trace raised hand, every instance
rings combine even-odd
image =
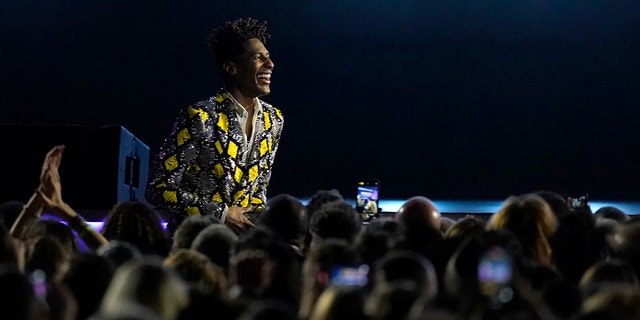
[[[54,197],[54,192],[57,192],[52,188],[56,187],[51,183],[55,183],[55,181],[45,181],[45,179],[57,179],[57,183],[59,187],[59,180],[58,169],[61,163],[62,157],[63,152],[65,148],[65,145],[55,145],[46,155],[42,167],[40,177],[41,185],[37,188],[48,197]],[[49,173],[49,175],[53,174],[58,177],[46,177]]]

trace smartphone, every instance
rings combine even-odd
[[[377,179],[363,179],[358,181],[357,185],[356,196],[356,211],[364,216],[366,215],[368,216],[377,214],[379,210],[379,201],[380,181]]]
[[[35,294],[39,297],[43,299],[47,299],[48,288],[46,276],[45,272],[39,269],[37,269],[32,272],[29,275]]]
[[[567,196],[567,203],[570,209],[579,209],[588,207],[588,194],[579,194],[575,195]]]
[[[477,274],[480,290],[483,295],[488,298],[492,308],[498,309],[499,308],[513,299],[513,290],[511,287],[511,283],[513,275],[513,262],[510,256],[505,249],[499,246],[492,246],[482,255],[478,265]]]
[[[367,284],[368,280],[369,267],[364,264],[359,266],[342,266],[334,267],[330,273],[330,280],[332,284],[343,286],[364,286]]]
[[[495,284],[499,285],[509,283],[512,275],[512,263],[510,257],[505,250],[498,246],[496,246],[489,249],[481,258],[478,267],[478,279],[481,284]]]

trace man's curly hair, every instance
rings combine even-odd
[[[207,39],[208,44],[213,50],[216,65],[219,71],[223,73],[222,65],[225,61],[229,61],[244,53],[243,43],[252,38],[258,38],[264,45],[271,36],[267,32],[266,21],[261,22],[252,18],[239,18],[232,21],[227,21],[224,25],[212,30]]]

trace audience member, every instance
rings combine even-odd
[[[574,210],[558,218],[558,227],[555,233],[551,236],[550,241],[551,247],[553,254],[553,265],[563,276],[568,281],[576,287],[585,270],[596,262],[604,258],[606,254],[606,246],[603,238],[598,233],[593,215],[589,212],[577,210]]]
[[[57,220],[48,218],[43,218],[35,220],[31,220],[24,226],[22,234],[19,237],[25,244],[27,251],[38,241],[42,238],[49,238],[54,240],[59,243],[67,256],[71,257],[80,252],[80,247],[77,238],[69,226]]]
[[[365,299],[364,308],[364,312],[367,316],[369,320],[384,320],[407,319],[410,313],[412,308],[420,298],[422,294],[416,283],[409,281],[394,281],[394,282],[377,285]]]
[[[332,238],[342,239],[351,242],[355,241],[361,230],[362,226],[361,218],[353,206],[344,200],[337,200],[325,204],[321,206],[313,214],[310,221],[310,230],[312,237],[310,248],[318,243],[326,240]]]
[[[424,304],[430,304],[436,297],[439,289],[438,278],[434,267],[430,261],[422,255],[413,251],[405,250],[392,250],[378,260],[374,266],[373,272],[371,292],[365,305],[365,311],[372,319],[385,319],[406,318],[415,302],[419,300]]]
[[[223,272],[228,275],[230,259],[236,243],[238,240],[238,236],[225,224],[212,224],[201,230],[191,243],[191,248],[202,253],[210,259],[213,263],[222,268]]]
[[[63,278],[67,273],[71,263],[71,258],[60,243],[54,239],[49,237],[42,237],[37,240],[27,252],[25,270],[26,274],[29,275],[37,294],[39,294],[43,297],[48,307],[49,318],[60,320],[71,320],[76,318],[78,308],[77,301],[72,293],[63,282]]]
[[[422,196],[415,196],[406,200],[397,211],[394,217],[402,224],[405,231],[404,243],[398,245],[406,249],[414,251],[424,255],[430,258],[430,251],[435,249],[441,241],[443,236],[440,230],[441,226],[441,214],[434,203],[429,198]]]
[[[511,196],[506,199],[501,207],[496,213],[492,215],[486,226],[488,230],[494,230],[501,229],[506,230],[514,234],[521,244],[524,256],[526,258],[533,262],[540,263],[546,265],[552,265],[552,251],[549,241],[555,232],[558,226],[557,218],[551,208],[545,200],[538,195],[530,193],[518,196]]]
[[[49,307],[45,301],[45,297],[37,295],[34,289],[33,284],[29,277],[22,271],[10,264],[0,264],[0,301],[2,301],[2,307],[0,311],[2,314],[2,318],[10,319],[31,320],[48,319],[49,315]]]
[[[163,227],[159,215],[155,210],[145,203],[133,200],[131,201],[121,201],[114,205],[106,214],[101,232],[104,237],[108,240],[118,240],[125,241],[137,247],[143,255],[156,255],[162,258],[166,257],[169,253],[171,244],[167,234]]]
[[[48,151],[43,162],[40,175],[40,183],[36,190],[25,204],[12,225],[9,232],[14,236],[19,238],[22,234],[22,229],[26,224],[27,221],[39,219],[43,212],[45,207],[45,201],[42,196],[44,195],[51,197],[54,193],[51,182],[59,180],[58,169],[61,163],[63,151],[64,151],[65,147],[64,145],[57,145]]]
[[[335,201],[344,201],[344,199],[340,193],[337,189],[330,189],[328,190],[320,189],[310,196],[306,204],[308,218],[309,224],[315,214],[320,208],[323,204]],[[304,242],[303,251],[305,255],[308,252],[312,239],[312,234],[310,229],[308,229],[308,232],[305,238]]]
[[[77,319],[82,320],[87,319],[92,315],[98,311],[100,303],[112,278],[115,273],[117,266],[108,257],[100,255],[94,252],[80,253],[73,258],[68,272],[64,276],[63,283],[68,287],[78,304]]]
[[[640,304],[637,302],[640,301],[640,289],[636,286],[624,284],[613,286],[609,286],[606,290],[602,290],[586,298],[582,304],[580,311],[575,313],[583,319],[587,315],[596,313],[600,315],[600,319],[640,319]]]
[[[360,287],[346,286],[331,285],[321,293],[308,319],[309,320],[368,320],[364,310],[365,295]]]
[[[597,261],[585,271],[580,280],[578,285],[584,297],[587,298],[599,292],[606,290],[610,286],[621,285],[619,284],[628,285],[640,288],[640,280],[631,266],[625,260],[614,258]]]
[[[140,258],[144,255],[136,246],[126,241],[120,240],[111,240],[106,244],[100,247],[96,252],[98,255],[106,257],[118,267],[129,260],[134,259]]]
[[[173,250],[170,254],[164,261],[164,265],[172,268],[177,271],[188,286],[189,298],[189,304],[183,309],[180,312],[177,319],[182,320],[186,320],[211,319],[211,312],[215,310],[215,319],[230,320],[235,319],[242,310],[229,302],[228,289],[229,289],[226,275],[222,269],[210,261],[207,256],[193,249],[188,249],[182,248]],[[215,226],[222,226],[229,227],[223,224],[215,224]]]
[[[395,217],[401,222],[405,224],[420,223],[426,222],[427,224],[436,230],[440,230],[441,222],[441,214],[434,203],[426,197],[420,196],[415,196],[406,200],[397,211]]]
[[[251,303],[264,297],[264,293],[271,284],[272,286],[275,276],[276,261],[268,254],[265,249],[257,248],[248,248],[237,251],[231,258],[228,278],[230,287],[229,294],[233,303],[241,306],[241,308],[245,308]]]
[[[222,269],[213,263],[203,254],[195,250],[182,248],[172,251],[168,257],[164,260],[163,264],[174,269],[190,287],[207,292],[214,292],[221,296],[225,296],[228,289],[227,279]]]
[[[74,255],[68,253],[58,241],[50,237],[41,237],[35,241],[27,248],[26,255],[25,272],[29,273],[41,272],[47,282],[58,282],[62,280],[69,268]]]
[[[302,275],[303,273],[301,297],[298,314],[301,319],[307,319],[309,318],[318,298],[326,288],[332,284],[331,276],[334,268],[341,267],[355,267],[360,265],[361,261],[358,256],[357,251],[347,240],[338,238],[329,238],[311,247],[304,261]]]
[[[220,220],[214,216],[210,215],[193,215],[185,218],[177,227],[174,233],[171,246],[171,250],[174,250],[186,248],[187,249],[191,247],[192,242],[201,230],[212,224],[221,224]]]
[[[435,298],[438,290],[438,278],[434,267],[431,262],[425,257],[415,252],[407,250],[392,250],[378,260],[374,266],[373,272],[375,273],[373,287],[380,285],[389,284],[396,281],[407,281],[416,284],[416,288],[425,299],[429,301]]]
[[[568,205],[567,200],[564,196],[557,192],[549,190],[539,190],[532,193],[540,197],[547,202],[552,211],[558,219],[571,211],[569,204]]]
[[[189,305],[188,287],[176,271],[164,265],[158,256],[150,256],[144,259],[134,259],[126,262],[117,269],[104,295],[96,319],[122,319],[122,314],[137,315],[138,313],[150,315],[147,317],[133,319],[147,319],[156,318],[162,320],[173,320],[177,318],[181,310]]]
[[[486,226],[486,222],[482,220],[471,215],[466,215],[455,222],[448,230],[444,235],[445,238],[453,238],[457,237],[464,238],[481,233],[485,230]]]
[[[612,219],[618,222],[624,223],[630,219],[630,218],[625,212],[618,208],[614,206],[602,206],[594,212],[594,216],[596,219],[605,218]]]
[[[511,233],[505,230],[490,230],[481,234],[472,236],[463,241],[450,258],[444,275],[446,295],[448,299],[444,300],[443,307],[463,319],[506,319],[522,317],[532,319],[552,319],[551,311],[542,298],[530,290],[531,286],[522,259],[519,240]]]
[[[88,224],[85,219],[74,210],[70,205],[63,201],[61,187],[61,180],[58,169],[61,164],[63,151],[65,150],[65,145],[56,145],[46,155],[42,166],[40,178],[40,184],[34,193],[25,205],[14,222],[11,228],[11,234],[25,241],[30,239],[34,241],[33,234],[24,234],[24,229],[35,220],[37,225],[42,214],[45,210],[65,222],[67,226],[75,231],[80,239],[93,251],[108,241]],[[78,245],[74,235],[73,237],[73,251],[78,252]],[[52,229],[60,232],[68,234],[60,227]],[[34,231],[38,233],[42,231]]]
[[[283,241],[281,237],[269,228],[258,224],[254,229],[250,230],[239,238],[230,262],[229,280],[232,286],[231,291],[232,297],[241,302],[251,302],[255,300],[270,299],[280,300],[294,308],[299,304],[301,286],[302,258],[297,251]]]
[[[260,213],[258,224],[265,226],[271,229],[282,238],[282,240],[301,254],[304,252],[304,241],[308,233],[309,221],[306,207],[296,198],[288,194],[280,194],[270,199],[266,206]]]
[[[9,230],[5,226],[0,224],[0,265],[6,264],[11,265],[16,267],[20,270],[24,270],[24,259],[25,253],[24,244],[10,235]]]
[[[344,201],[344,199],[340,192],[336,189],[330,189],[328,190],[320,189],[310,196],[307,202],[306,206],[309,217],[310,218],[319,210],[321,206],[327,203],[335,201]]]
[[[396,220],[390,217],[382,217],[371,220],[363,229],[355,241],[355,245],[361,257],[363,262],[373,268],[376,261],[390,251],[398,246],[398,244],[403,242],[404,232],[403,226]]]
[[[635,271],[637,276],[640,278],[640,246],[638,245],[640,242],[640,221],[629,220],[618,227],[613,235],[609,239],[609,245],[611,249],[611,257],[625,260]]]

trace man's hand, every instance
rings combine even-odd
[[[233,206],[228,208],[227,214],[224,223],[232,229],[238,235],[242,234],[246,232],[255,226],[245,215],[245,213],[250,212],[253,208],[252,206],[244,207]]]

